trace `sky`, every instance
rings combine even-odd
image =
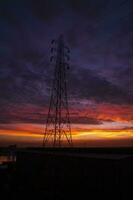
[[[127,146],[133,146],[133,47],[133,0],[47,0],[1,0],[0,3],[0,145],[6,146],[10,144],[25,145],[42,145],[43,136],[50,98],[50,91],[54,70],[54,66],[49,63],[50,57],[51,40],[58,38],[63,33],[66,44],[70,47],[70,69],[67,73],[68,94],[73,143],[78,146],[98,146],[103,147],[108,146],[112,147]]]

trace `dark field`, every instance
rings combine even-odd
[[[118,200],[120,199],[125,200],[132,199],[133,195],[132,183],[133,179],[133,148],[86,148],[72,148],[74,149],[66,148],[55,149],[49,148],[45,149],[37,148],[29,148],[25,149],[16,149],[16,162],[11,164],[11,162],[6,165],[8,167],[0,167],[0,182],[1,196],[3,195],[9,199],[26,199],[30,198],[43,199],[59,199],[78,199],[76,198],[85,199],[101,199]]]

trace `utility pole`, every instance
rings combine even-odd
[[[51,44],[53,45],[51,49],[51,53],[53,54],[50,59],[51,62],[54,62],[55,67],[53,83],[50,101],[46,124],[44,135],[43,144],[44,148],[46,146],[60,147],[67,144],[67,145],[72,146],[72,138],[70,120],[68,105],[67,87],[66,72],[69,68],[69,66],[67,62],[69,59],[69,55],[70,51],[68,47],[66,45],[65,47],[63,36],[61,35],[56,41],[52,39]]]

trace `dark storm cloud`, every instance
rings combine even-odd
[[[70,89],[72,94],[75,95],[76,98],[84,99],[88,99],[95,100],[98,102],[104,102],[120,104],[132,104],[133,100],[133,95],[131,95],[129,96],[125,88],[125,90],[124,90],[117,86],[112,84],[112,83],[107,80],[99,75],[94,71],[93,71],[86,69],[79,69],[71,74],[70,81]]]
[[[87,17],[88,19],[88,21],[93,21],[98,20],[97,22],[99,21],[99,17],[101,18],[103,14],[104,10],[107,6],[108,2],[104,0],[96,1],[98,0],[76,0],[78,1],[74,0],[66,0],[66,1],[72,10],[73,10],[82,15]]]
[[[45,123],[46,121],[47,116],[47,112],[46,111],[45,112],[43,107],[36,106],[36,107],[31,104],[31,110],[30,108],[29,110],[27,106],[26,109],[24,103],[23,106],[15,105],[10,105],[8,108],[6,105],[1,108],[0,109],[1,114],[0,117],[0,124],[16,123],[21,123],[19,122],[28,123]],[[76,124],[74,123],[83,124],[93,124],[95,125],[102,124],[102,120],[99,120],[95,118],[75,116],[75,117],[72,116],[70,117],[71,123]],[[9,111],[10,109],[10,113]],[[20,114],[21,112],[21,116]]]
[[[41,0],[35,1],[37,0],[31,0],[29,4],[29,7],[35,16],[39,18],[41,20],[50,20],[50,19],[60,15],[60,14],[62,10],[62,1],[58,0],[54,1],[55,0]]]
[[[101,16],[102,11],[106,6],[107,5],[107,1],[103,0],[99,1],[85,0],[63,0],[65,1],[57,0],[44,0],[46,1],[41,0],[37,1],[38,0],[31,0],[29,6],[34,14],[40,19],[45,21],[46,20],[50,20],[62,14],[66,9],[69,10],[69,9],[74,11],[78,13],[78,14],[85,15],[92,19],[95,18],[97,18],[100,14]]]
[[[47,88],[48,90],[50,80],[48,72],[50,69],[46,68],[47,62],[42,61],[42,62],[33,63],[26,60],[20,60],[17,62],[18,61],[13,61],[9,62],[6,66],[1,66],[0,73],[1,71],[0,89],[1,91],[0,102],[2,101],[3,103],[3,99],[7,99],[10,102],[19,103],[30,102],[38,104],[42,104],[44,105],[47,101]],[[47,84],[45,83],[48,82]]]
[[[11,113],[8,112],[10,111],[5,112],[5,109],[3,113],[1,113],[0,120],[0,124],[19,123],[23,122],[24,123],[45,123],[46,121],[46,119],[47,115],[43,113],[44,114],[38,113],[36,112],[35,114],[33,109],[33,111],[28,113],[28,116],[26,111],[25,113],[22,108],[20,111],[21,111],[21,115],[17,113],[17,110],[19,107],[15,107],[17,108],[14,111],[16,112],[15,114]],[[11,111],[11,108],[10,109]],[[39,111],[39,108],[38,109]]]
[[[82,117],[78,116],[79,117],[71,117],[70,120],[71,118],[71,123],[84,124],[89,124],[98,125],[102,124],[102,120],[99,120],[95,118],[86,117]]]
[[[133,96],[133,67],[131,66],[127,66],[123,68],[119,68],[118,72],[114,71],[113,72],[113,76],[116,81],[118,80],[120,81],[118,81],[120,86],[129,92],[129,96]]]
[[[38,123],[44,123],[46,120],[47,110],[46,103],[42,105],[39,105],[39,102],[36,102],[35,104],[34,99],[36,97],[33,97],[33,101],[29,102],[15,102],[15,103],[11,101],[6,100],[2,103],[1,101],[0,114],[0,123],[16,123],[20,122],[31,123],[29,122]]]
[[[44,106],[48,105],[49,97],[49,88],[51,84],[53,72],[53,66],[49,65],[50,43],[51,39],[58,37],[59,34],[63,32],[67,41],[69,46],[72,48],[71,52],[70,71],[68,72],[69,80],[68,84],[71,98],[84,99],[91,99],[97,102],[104,102],[122,104],[131,104],[133,101],[132,87],[133,89],[132,74],[132,69],[133,61],[132,57],[133,47],[133,33],[132,18],[133,14],[132,9],[132,0],[125,1],[99,0],[50,0],[42,0],[16,1],[18,0],[6,1],[0,1],[0,102],[1,108],[6,106],[10,108],[15,103],[17,111],[17,105],[30,103],[36,105]],[[11,115],[8,115],[8,109],[5,115],[1,116],[1,120],[10,121]],[[80,119],[80,121],[95,123],[99,123],[99,121],[92,120],[88,119]],[[24,121],[30,119],[34,121],[34,119],[23,115],[20,119]]]

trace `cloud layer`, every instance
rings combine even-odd
[[[27,123],[34,123],[45,124],[50,96],[50,90],[53,78],[54,66],[50,64],[49,60],[50,56],[51,40],[58,37],[62,32],[66,42],[71,50],[70,70],[67,71],[69,100],[71,119],[72,124],[85,124],[97,126],[106,126],[105,123],[110,123],[115,122],[115,128],[120,128],[120,123],[125,122],[125,128],[132,123],[133,117],[133,59],[132,55],[133,49],[133,28],[132,23],[133,11],[133,4],[132,0],[124,1],[119,0],[115,1],[109,0],[66,0],[62,1],[58,0],[28,0],[18,1],[15,0],[11,1],[1,1],[0,4],[0,93],[0,124]]]

